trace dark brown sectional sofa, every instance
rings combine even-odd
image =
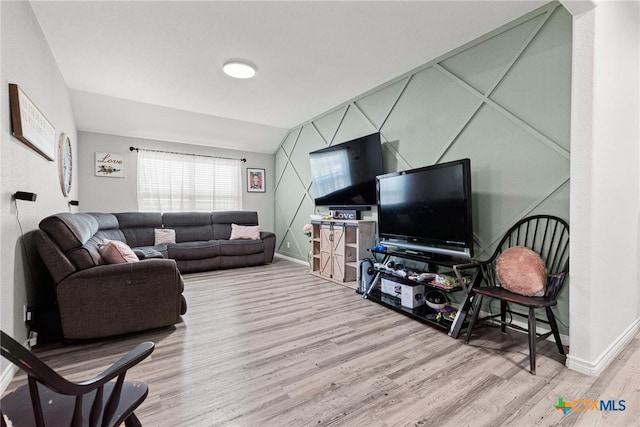
[[[156,212],[100,213],[59,213],[43,219],[34,234],[35,245],[55,283],[57,300],[64,338],[68,340],[105,337],[176,324],[186,312],[187,306],[182,294],[184,286],[181,274],[219,269],[259,265],[272,262],[275,248],[275,235],[270,232],[261,232],[258,240],[230,240],[232,224],[247,226],[258,225],[258,213],[246,211],[160,213]],[[106,239],[124,242],[133,249],[140,262],[109,265],[100,255],[98,246]],[[175,230],[175,243],[155,244],[154,230],[163,228]]]

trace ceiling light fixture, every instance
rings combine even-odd
[[[234,60],[226,62],[223,66],[223,71],[228,75],[232,77],[242,79],[246,79],[254,77],[256,73],[256,67],[252,64],[246,61]]]

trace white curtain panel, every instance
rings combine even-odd
[[[143,211],[158,211],[164,212],[242,210],[242,169],[240,160],[185,154],[139,150],[138,155],[138,177],[137,182],[138,210]]]

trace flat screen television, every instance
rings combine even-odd
[[[344,207],[353,208],[368,208],[377,204],[375,177],[384,173],[383,167],[381,141],[379,132],[338,144],[309,153],[311,171],[313,182],[313,190],[316,206],[326,206],[338,208]]]
[[[462,159],[455,161],[399,172],[378,176],[376,180],[379,240],[382,245],[393,246],[420,254],[447,256],[453,258],[472,258],[473,252],[472,199],[470,169],[470,159]]]

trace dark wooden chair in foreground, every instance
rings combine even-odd
[[[1,405],[2,427],[9,425],[18,426],[118,426],[124,422],[126,426],[142,426],[133,411],[145,400],[148,393],[147,383],[124,380],[127,370],[146,358],[154,351],[154,342],[145,342],[140,344],[105,371],[93,378],[82,382],[73,382],[67,381],[19,343],[2,331],[1,336],[1,355],[28,373],[28,384],[20,387],[2,398]]]
[[[559,353],[565,355],[555,318],[551,307],[557,304],[557,297],[569,272],[569,226],[564,220],[550,215],[536,215],[522,219],[510,228],[500,242],[491,257],[486,261],[467,264],[455,267],[459,270],[467,268],[479,268],[482,279],[473,285],[469,291],[473,308],[465,342],[468,343],[479,317],[483,296],[500,300],[500,313],[487,316],[481,319],[490,319],[499,320],[503,334],[507,327],[528,332],[530,372],[535,375],[536,371],[536,342],[553,334]],[[546,267],[546,289],[543,296],[526,296],[506,290],[500,281],[496,269],[500,255],[508,249],[517,246],[528,248],[539,254]],[[524,328],[512,322],[513,316],[528,318],[528,328]],[[537,333],[536,321],[548,324],[551,330],[544,333]],[[536,317],[536,309],[544,309],[547,319]],[[510,304],[527,308],[522,312],[512,310]],[[510,321],[505,317],[508,312],[510,316]]]

